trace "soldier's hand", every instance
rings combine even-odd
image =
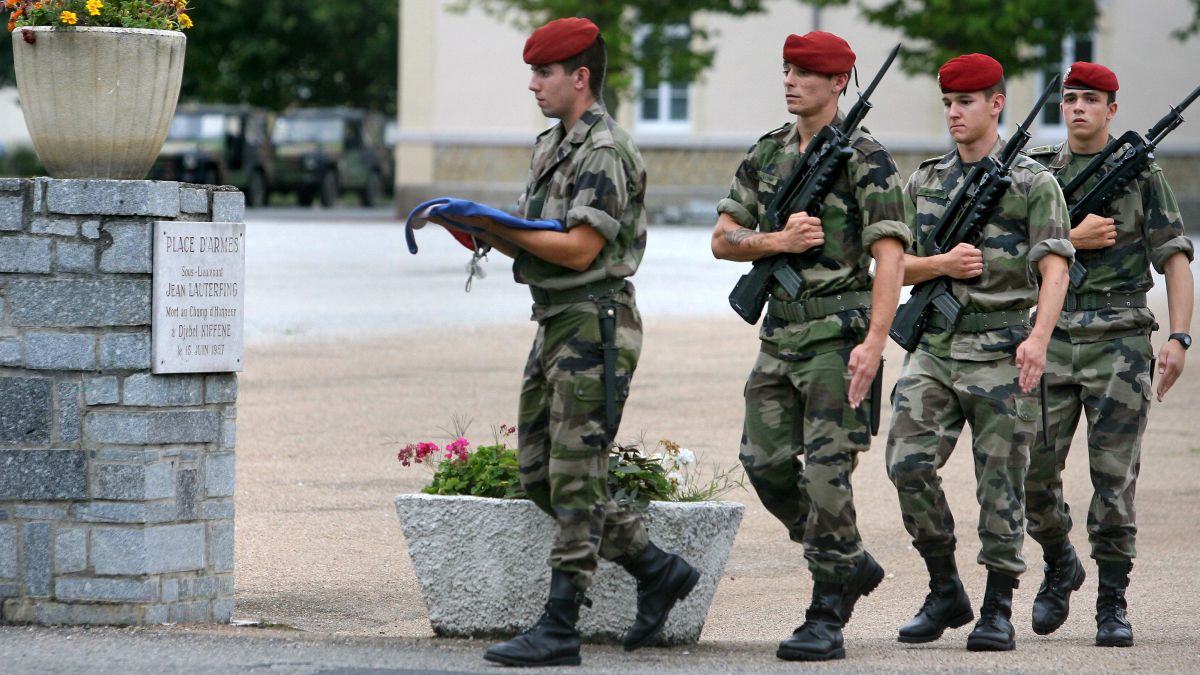
[[[1042,340],[1031,335],[1019,345],[1016,351],[1016,365],[1019,370],[1019,385],[1023,393],[1029,393],[1039,385],[1041,377],[1045,370],[1047,344]]]
[[[852,408],[857,409],[869,392],[872,383],[879,369],[880,359],[884,345],[883,341],[873,341],[869,338],[852,349],[847,366],[852,377],[848,389],[848,400]]]
[[[1157,360],[1157,366],[1159,379],[1156,393],[1158,402],[1162,402],[1166,394],[1176,381],[1184,369],[1186,353],[1181,344],[1174,340],[1168,339],[1160,351]]]
[[[981,276],[983,268],[983,259],[982,252],[976,247],[966,243],[960,243],[943,255],[943,267],[945,275],[957,279],[964,279]]]
[[[1070,230],[1070,238],[1072,243],[1077,249],[1090,250],[1105,248],[1116,243],[1117,231],[1114,219],[1101,217],[1095,214],[1089,214],[1079,224]]]
[[[790,216],[783,229],[779,233],[781,240],[781,248],[783,252],[800,253],[824,244],[824,232],[819,218],[813,217],[804,212],[798,212]]]

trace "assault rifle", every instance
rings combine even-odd
[[[1089,214],[1101,214],[1125,194],[1126,187],[1145,170],[1154,159],[1154,150],[1170,132],[1182,124],[1184,120],[1181,113],[1200,95],[1199,85],[1177,106],[1171,106],[1170,112],[1149,129],[1145,138],[1131,130],[1109,142],[1063,190],[1068,202],[1072,204],[1069,210],[1072,227],[1077,226]],[[1071,286],[1079,288],[1088,274],[1086,268],[1076,260],[1069,270]],[[1102,170],[1106,171],[1098,182],[1077,201],[1071,199],[1087,181]]]
[[[792,172],[776,192],[769,206],[767,215],[776,230],[782,230],[791,214],[803,211],[814,217],[818,217],[825,198],[853,153],[850,136],[873,106],[868,100],[897,55],[901,45],[897,44],[868,87],[858,94],[858,100],[850,110],[840,126],[826,125],[812,139]],[[757,324],[767,300],[772,280],[777,280],[791,297],[797,298],[805,282],[791,265],[801,256],[810,261],[820,257],[820,246],[801,254],[777,254],[754,261],[751,271],[741,276],[729,296],[730,305],[748,324]]]
[[[1057,89],[1060,77],[1056,77],[1046,88],[1027,117],[1003,149],[998,163],[989,156],[979,161],[964,178],[964,184],[937,223],[922,241],[922,248],[927,256],[945,253],[961,243],[975,243],[1012,182],[1010,169],[1031,136],[1029,129],[1052,92]],[[963,308],[951,291],[951,279],[944,275],[915,284],[909,300],[897,309],[889,334],[906,351],[912,352],[918,345],[932,310],[939,311],[953,326],[958,320]]]

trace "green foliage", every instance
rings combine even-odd
[[[296,2],[292,0],[194,0],[189,13],[195,25],[189,30],[181,95],[183,101],[255,105],[277,111],[296,106],[354,106],[394,115],[397,103],[399,2],[395,0],[357,0],[352,11],[343,2]],[[14,84],[11,41],[6,37],[0,46],[0,86]]]
[[[189,34],[181,99],[215,103],[244,103],[280,111],[292,106],[355,106],[390,114],[396,111],[398,64],[398,0],[357,0],[352,10],[340,2],[296,2],[292,0],[197,0],[192,16],[195,26]]]
[[[712,64],[716,50],[706,44],[712,36],[710,31],[691,22],[692,16],[699,12],[740,16],[762,12],[766,3],[762,0],[612,0],[604,2],[581,0],[459,0],[452,8],[463,11],[470,7],[479,7],[488,13],[506,20],[520,30],[527,32],[553,19],[573,16],[588,17],[599,27],[608,51],[608,62],[605,99],[614,111],[619,97],[627,97],[632,93],[634,73],[639,70],[646,74],[649,85],[656,85],[661,77],[669,81],[692,81]],[[642,47],[635,46],[635,37],[642,35]]]
[[[1188,25],[1176,30],[1171,33],[1172,37],[1180,41],[1185,41],[1200,32],[1200,0],[1190,0],[1194,8],[1194,12],[1192,20]]]
[[[468,495],[498,498],[522,498],[526,496],[520,484],[519,470],[515,449],[500,444],[477,447],[465,460],[447,459],[440,462],[429,485],[423,489],[423,493],[443,495]]]
[[[1100,11],[1095,0],[1080,0],[1076,2],[1048,2],[1037,0],[890,0],[881,3],[856,0],[856,5],[861,15],[871,23],[898,30],[905,37],[900,59],[902,69],[909,74],[930,75],[948,59],[965,53],[982,52],[994,57],[1004,66],[1006,77],[1010,78],[1056,64],[1060,46],[1066,36],[1088,33],[1093,30]],[[849,4],[851,0],[799,0],[808,4],[823,6]]]
[[[192,21],[185,11],[186,1],[161,2],[157,0],[18,0],[13,3],[5,3],[11,13],[10,24],[18,27],[29,26],[44,26],[113,27],[170,30],[180,30],[192,28]]]
[[[641,454],[637,448],[632,446],[628,447],[614,446],[609,457],[608,477],[609,493],[616,502],[635,510],[644,510],[652,500],[668,501],[673,499],[673,486],[661,461]]]
[[[21,145],[9,148],[0,158],[0,176],[7,177],[31,177],[42,176],[46,173],[33,149],[28,146]]]
[[[661,440],[654,455],[644,454],[638,445],[615,446],[610,450],[607,480],[609,494],[619,503],[635,510],[644,510],[651,501],[698,501],[715,499],[732,489],[743,487],[744,475],[739,464],[724,470],[714,467],[712,479],[701,480],[696,470],[695,455],[672,441]],[[469,450],[469,443],[464,436],[467,424],[457,418],[453,422],[455,440],[442,448],[431,442],[408,443],[399,450],[397,458],[403,466],[437,463],[429,485],[422,489],[424,493],[442,495],[467,495],[497,498],[523,498],[527,496],[522,487],[516,449],[506,445],[517,429],[503,425],[493,431],[494,443]],[[444,452],[444,458],[439,461],[437,455]]]

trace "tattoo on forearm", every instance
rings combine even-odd
[[[740,246],[745,242],[755,236],[756,233],[748,229],[739,227],[739,228],[725,232],[724,237],[726,241],[734,246]]]

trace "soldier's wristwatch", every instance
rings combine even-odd
[[[1171,333],[1168,339],[1177,340],[1182,346],[1186,350],[1192,345],[1192,337],[1187,333]]]

